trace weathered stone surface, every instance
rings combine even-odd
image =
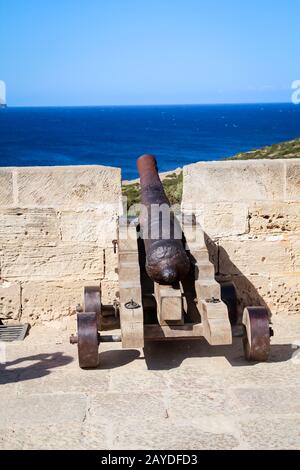
[[[300,388],[296,386],[288,386],[284,387],[279,387],[273,388],[269,387],[261,388],[241,388],[233,390],[233,394],[237,399],[240,408],[242,408],[244,412],[259,415],[263,414],[265,415],[280,414],[282,415],[295,413],[299,413],[300,407]]]
[[[0,207],[11,206],[13,203],[13,183],[12,170],[10,169],[4,168],[0,168]]]
[[[60,223],[61,237],[63,242],[88,243],[96,243],[101,246],[111,245],[113,239],[117,239],[117,215],[113,208],[114,207],[108,207],[106,211],[101,209],[93,209],[82,211],[63,211],[60,216]]]
[[[40,167],[18,168],[18,186],[19,204],[23,206],[67,208],[72,208],[76,210],[81,207],[97,207],[101,209],[103,203],[105,204],[118,203],[121,192],[121,176],[120,169],[101,166],[68,166],[66,167]]]
[[[269,306],[271,312],[275,314],[284,313],[300,313],[300,273],[288,276],[270,276],[270,287],[267,296],[264,297]]]
[[[165,406],[163,398],[160,393],[153,394],[151,393],[129,393],[123,392],[122,394],[114,393],[108,393],[106,394],[98,393],[91,398],[90,406],[91,406],[89,419],[93,422],[97,422],[100,420],[110,421],[113,417],[118,419],[120,422],[130,417],[132,422],[140,422],[144,420],[154,419],[164,418],[165,414]]]
[[[286,160],[286,201],[300,201],[300,159]]]
[[[112,304],[117,295],[119,290],[119,286],[118,281],[113,281],[105,279],[104,278],[101,282],[101,289],[102,303],[105,304]]]
[[[196,211],[197,221],[208,236],[215,238],[219,238],[223,236],[240,235],[248,232],[248,206],[243,203],[208,203],[203,205]]]
[[[35,380],[25,380],[26,376],[23,373],[19,386],[19,394],[22,396],[26,396],[51,393],[55,389],[59,393],[94,393],[98,390],[99,384],[99,380],[101,380],[101,392],[103,393],[108,392],[109,384],[109,372],[100,370],[95,372],[91,370],[83,370],[79,368],[79,370],[69,370],[67,374],[62,370],[52,370],[51,374],[45,375]]]
[[[113,437],[112,448],[120,450],[132,449],[171,450],[200,450],[233,449],[239,446],[239,442],[235,434],[233,423],[227,424],[223,422],[227,419],[221,419],[215,420],[215,426],[213,431],[205,430],[205,425],[210,421],[207,416],[198,423],[190,423],[187,419],[185,423],[181,421],[168,419],[162,420],[155,420],[145,423],[140,423],[139,428],[139,433],[133,433],[131,427],[128,422],[122,422],[113,428],[114,438]]]
[[[243,202],[265,200],[284,200],[284,189],[285,185],[284,170],[284,160],[273,161],[269,160],[249,161],[230,161],[208,162],[201,162],[185,166],[183,169],[184,182],[183,187],[183,208],[187,204],[193,204],[196,210],[198,204],[204,203],[229,202]]]
[[[2,263],[2,277],[9,279],[16,279],[25,281],[34,280],[41,280],[78,279],[94,280],[102,278],[104,274],[103,263],[103,249],[91,244],[73,244],[61,243],[56,246],[13,246],[7,245],[4,251]]]
[[[181,420],[184,414],[184,419],[195,424],[208,417],[219,413],[226,416],[232,414],[234,405],[232,399],[229,394],[224,393],[223,389],[219,390],[210,388],[208,389],[204,389],[198,390],[197,397],[201,404],[199,407],[199,403],[193,400],[194,394],[195,394],[194,390],[179,391],[175,393],[170,394],[169,399],[168,413],[170,417],[175,420]]]
[[[244,438],[248,443],[251,449],[258,449],[269,450],[273,449],[290,450],[299,450],[300,444],[300,436],[299,432],[300,426],[300,420],[299,416],[279,417],[261,419],[261,415],[260,417],[247,419],[242,420],[239,424]]]
[[[293,269],[295,272],[296,273],[300,275],[300,237],[298,236],[293,236],[295,237],[291,237],[291,253],[292,257]]]
[[[26,397],[27,406],[24,406],[24,397],[13,398],[1,396],[2,404],[0,411],[0,418],[1,426],[5,427],[9,426],[18,427],[25,427],[29,422],[31,426],[41,424],[49,425],[54,424],[68,423],[71,425],[82,422],[84,418],[86,410],[86,396],[83,394],[46,394]],[[36,411],[37,407],[39,410],[38,414]]]
[[[204,364],[199,364],[197,369],[195,368],[187,368],[185,369],[181,367],[169,370],[167,377],[167,384],[171,393],[175,390],[179,390],[184,393],[187,390],[193,390],[196,394],[199,390],[221,389],[226,388],[231,384],[230,377],[226,374],[218,374],[215,368],[210,368],[207,363],[205,368]]]
[[[300,231],[300,203],[293,203],[271,202],[265,201],[267,202],[253,203],[249,209],[249,225],[251,234],[272,233],[284,233],[288,232],[291,233]]]
[[[2,209],[0,212],[0,243],[12,245],[34,245],[41,246],[52,245],[58,242],[60,238],[59,224],[56,211],[53,209],[29,209],[12,208],[8,209]]]
[[[104,251],[105,267],[104,271],[104,275],[105,279],[112,281],[118,281],[118,273],[117,269],[118,267],[118,254],[117,252],[115,253],[111,242],[111,249],[110,247],[106,247]]]
[[[86,283],[83,281],[60,281],[40,282],[38,280],[31,282],[26,282],[22,284],[22,321],[28,321],[33,324],[40,321],[46,321],[55,320],[64,316],[74,315],[77,304],[82,304],[83,298],[83,288]]]
[[[0,317],[9,318],[14,320],[18,319],[21,313],[21,286],[20,282],[12,282],[6,281],[2,279],[0,282]]]
[[[291,251],[291,246],[289,240],[285,240],[282,236],[275,236],[265,239],[251,239],[221,240],[219,248],[219,269],[221,274],[266,275],[273,273],[281,274],[286,273],[290,273],[293,271]]]
[[[283,338],[279,332],[276,321],[278,317],[275,317],[273,321],[277,339],[279,336],[281,341],[275,341],[275,337],[272,338],[271,343],[271,352],[269,362],[257,364],[252,367],[238,367],[233,370],[230,376],[229,386],[238,388],[245,387],[249,389],[257,387],[284,387],[292,384],[299,387],[300,383],[299,364],[300,356],[297,363],[293,357],[297,350],[296,348],[293,348],[293,342],[287,341],[284,342]],[[292,317],[289,317],[291,325],[293,322]],[[298,352],[300,352],[300,344],[299,348]]]
[[[110,391],[122,393],[125,389],[128,392],[146,392],[151,390],[159,392],[163,386],[164,387],[168,384],[165,375],[160,371],[151,371],[147,370],[145,371],[141,370],[132,382],[132,371],[124,369],[124,370],[116,369],[118,370],[111,370],[110,375]]]
[[[30,423],[26,423],[25,425],[12,428],[13,427],[4,427],[0,425],[0,450],[41,450],[59,450],[74,449],[83,450],[87,448],[87,443],[84,442],[83,435],[83,425],[77,423],[73,423],[68,426],[64,424],[54,425],[56,424],[31,425]],[[101,439],[105,439],[103,435]]]

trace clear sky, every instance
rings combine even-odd
[[[300,62],[299,57],[300,39],[300,0],[84,0],[0,0],[0,79],[5,80],[7,87],[7,100],[9,105],[71,105],[217,103],[290,101],[292,81],[300,79]]]

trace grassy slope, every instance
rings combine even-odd
[[[240,153],[232,157],[226,158],[226,160],[235,160],[258,159],[268,159],[291,158],[300,158],[300,138],[294,140],[268,146],[255,150],[243,153]]]

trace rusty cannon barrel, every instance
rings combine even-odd
[[[190,262],[183,245],[181,228],[179,223],[170,207],[169,201],[166,195],[158,174],[157,167],[157,163],[155,157],[151,155],[143,155],[137,159],[137,165],[140,177],[141,195],[142,208],[140,218],[141,235],[144,241],[146,256],[146,269],[147,273],[152,280],[160,284],[171,285],[176,283],[181,280],[188,274],[190,267]]]

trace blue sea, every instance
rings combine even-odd
[[[247,105],[212,105],[136,106],[87,107],[12,108],[0,109],[0,166],[72,165],[83,164],[101,164],[121,167],[123,179],[137,178],[135,159],[143,153],[151,153],[157,156],[160,171],[172,170],[179,166],[197,161],[218,160],[237,153],[300,137],[300,105],[286,104],[251,104]]]

